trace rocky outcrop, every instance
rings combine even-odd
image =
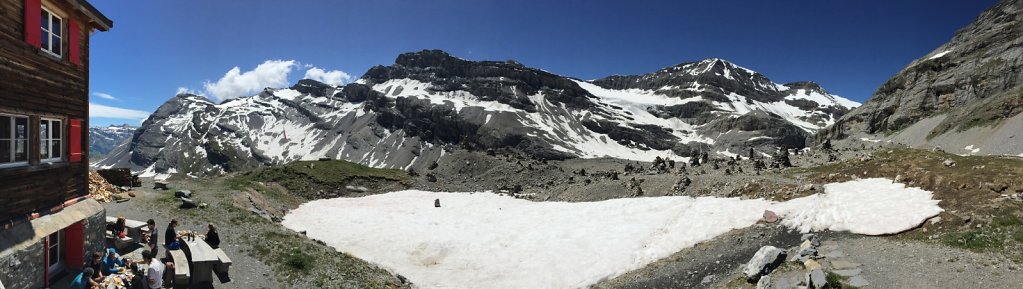
[[[949,42],[913,62],[883,84],[865,104],[847,114],[822,134],[823,138],[841,139],[851,135],[855,136],[867,134],[890,136],[897,141],[913,145],[962,146],[954,141],[941,141],[966,138],[984,153],[1013,153],[1008,151],[1000,151],[996,148],[1003,145],[1023,121],[1014,120],[1014,129],[1000,129],[999,126],[1023,112],[1023,81],[1023,46],[1019,45],[1023,29],[1023,0],[1005,0],[986,10],[973,22],[956,33]],[[989,132],[967,135],[957,135],[962,132],[989,127]],[[1018,146],[1013,149],[1023,150]]]

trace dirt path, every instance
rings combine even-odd
[[[822,243],[823,252],[837,250],[843,252],[846,259],[862,264],[862,275],[870,284],[870,288],[1021,288],[1023,284],[1023,276],[1019,265],[999,255],[986,253],[978,253],[944,246],[913,241],[901,241],[883,237],[848,237]]]

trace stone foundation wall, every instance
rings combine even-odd
[[[19,250],[7,252],[0,256],[0,281],[7,289],[27,289],[44,288],[44,281],[46,268],[45,261],[45,238],[40,238],[36,240],[28,241],[32,243]],[[88,256],[93,252],[104,250],[106,245],[104,234],[105,228],[105,209],[84,219],[83,248],[84,255],[82,260],[89,260]],[[69,267],[78,268],[84,264],[65,264]],[[30,226],[27,224],[22,224],[18,226]],[[7,248],[0,248],[1,252]]]
[[[44,272],[46,271],[44,259],[44,244],[41,239],[21,250],[0,256],[0,280],[6,288],[44,288]]]
[[[86,255],[83,260],[90,260],[89,255],[93,252],[99,251],[104,253],[106,245],[105,235],[106,223],[105,218],[106,216],[105,209],[85,219],[83,239],[84,241],[84,249],[83,251]]]

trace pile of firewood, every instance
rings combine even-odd
[[[119,201],[127,200],[128,198],[132,197],[133,193],[127,192],[121,188],[115,186],[109,183],[108,181],[95,171],[90,171],[88,176],[89,182],[89,192],[91,197],[96,200],[102,202],[108,202],[112,200]]]

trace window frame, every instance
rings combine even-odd
[[[52,10],[43,5],[40,10],[50,15],[46,20],[48,24],[48,29],[43,29],[40,25],[41,35],[40,42],[41,50],[51,55],[59,58],[63,58],[63,51],[64,33],[67,29],[64,27],[66,22],[65,18],[56,13]],[[53,18],[56,18],[60,20],[60,34],[53,34]],[[57,54],[51,50],[54,44],[51,37],[56,35],[60,41],[58,41]],[[45,41],[50,47],[42,47],[44,43],[43,39],[44,37],[48,40]]]
[[[12,162],[0,163],[0,168],[6,168],[28,166],[32,158],[30,154],[31,142],[31,118],[27,115],[10,114],[6,113],[0,113],[0,117],[5,117],[10,118],[10,126],[6,128],[0,128],[1,129],[9,129],[11,134],[9,139],[2,140],[9,142],[10,150],[8,153]],[[15,161],[16,141],[19,140],[16,136],[16,118],[24,118],[26,121],[26,136],[25,141],[26,157],[24,161]]]
[[[46,264],[47,266],[46,270],[51,274],[57,273],[64,268],[64,261],[66,253],[65,242],[66,244],[66,236],[65,231],[66,230],[62,229],[47,236],[47,241],[56,234],[57,241],[55,245],[54,242],[50,242],[49,247],[46,248],[48,254],[50,249],[57,249],[57,254],[56,256],[49,255],[49,259],[46,260]],[[51,265],[51,262],[54,257],[56,257],[56,262]]]
[[[40,131],[39,135],[40,155],[40,163],[49,163],[62,162],[66,153],[64,149],[67,139],[66,141],[64,126],[65,121],[63,119],[55,118],[39,117],[39,127]],[[56,157],[53,157],[53,141],[59,141],[59,148],[60,155]],[[55,138],[52,134],[54,121],[58,124],[60,135]],[[48,138],[43,138],[43,132],[41,127],[44,122],[47,122]],[[48,158],[42,158],[42,145],[47,144],[47,154]]]

